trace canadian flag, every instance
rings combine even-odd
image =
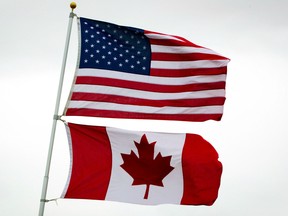
[[[153,205],[162,204],[203,205],[212,205],[217,198],[220,185],[222,170],[222,164],[218,160],[218,154],[211,144],[198,135],[194,134],[176,133],[161,133],[137,131],[131,131],[108,127],[81,125],[77,124],[67,123],[66,126],[71,155],[71,167],[66,186],[61,198],[91,199],[115,201],[130,203]]]

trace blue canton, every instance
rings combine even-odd
[[[81,45],[80,68],[94,68],[118,71],[138,74],[149,75],[151,58],[151,50],[149,40],[144,34],[143,30],[135,28],[120,26],[114,24],[98,21],[82,18],[80,18],[81,30]]]

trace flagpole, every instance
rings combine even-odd
[[[45,203],[47,202],[46,197],[48,184],[50,168],[53,148],[57,122],[60,118],[58,115],[59,111],[60,102],[65,71],[69,45],[72,27],[73,19],[76,14],[73,13],[73,11],[76,7],[77,6],[75,2],[72,2],[70,5],[71,10],[69,17],[69,21],[65,45],[63,58],[60,77],[55,107],[53,119],[52,130],[51,129],[50,141],[47,159],[46,165],[45,174],[43,181],[41,197],[40,202],[39,212],[38,216],[43,216],[44,214]]]

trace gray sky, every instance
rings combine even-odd
[[[92,123],[130,129],[197,133],[213,144],[219,154],[224,167],[219,197],[213,206],[180,206],[172,205],[144,206],[111,202],[80,200],[60,200],[46,204],[45,215],[57,216],[68,215],[99,215],[103,216],[118,215],[123,216],[138,215],[219,216],[287,215],[288,209],[288,126],[288,84],[287,66],[288,54],[288,0],[244,0],[240,1],[216,0],[193,1],[189,0],[170,1],[166,0],[130,0],[115,1],[109,0],[101,1],[83,0],[78,2],[78,8],[74,11],[79,16],[171,34],[182,36],[197,44],[210,48],[231,59],[228,67],[227,88],[227,98],[224,108],[224,115],[221,122],[210,122],[200,123],[95,119]],[[3,216],[26,216],[37,215],[47,155],[56,96],[68,21],[70,1],[59,0],[25,1],[16,0],[12,1],[1,0],[0,81],[1,116],[0,155],[0,211]],[[59,122],[57,128],[47,196],[48,200],[60,196],[65,185],[69,167],[69,152],[63,123]],[[76,64],[77,48],[77,39],[76,22],[74,21],[70,48],[60,110],[62,112],[69,90]],[[79,119],[84,123],[87,119]]]

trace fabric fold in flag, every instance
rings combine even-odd
[[[144,119],[169,120],[192,121],[221,120],[225,98],[225,90],[227,67],[229,59],[209,49],[197,45],[181,37],[154,32],[136,28],[121,26],[114,24],[79,17],[80,52],[79,67],[77,68],[69,99],[64,111],[64,115],[71,116],[87,116],[117,118]]]
[[[217,198],[220,185],[222,170],[222,165],[218,158],[218,154],[211,144],[197,134],[173,133],[167,133],[136,131],[132,131],[108,127],[81,125],[77,124],[67,123],[66,128],[70,147],[71,159],[71,167],[66,187],[62,195],[63,198],[104,200],[147,205],[168,204],[193,205],[212,205]]]

